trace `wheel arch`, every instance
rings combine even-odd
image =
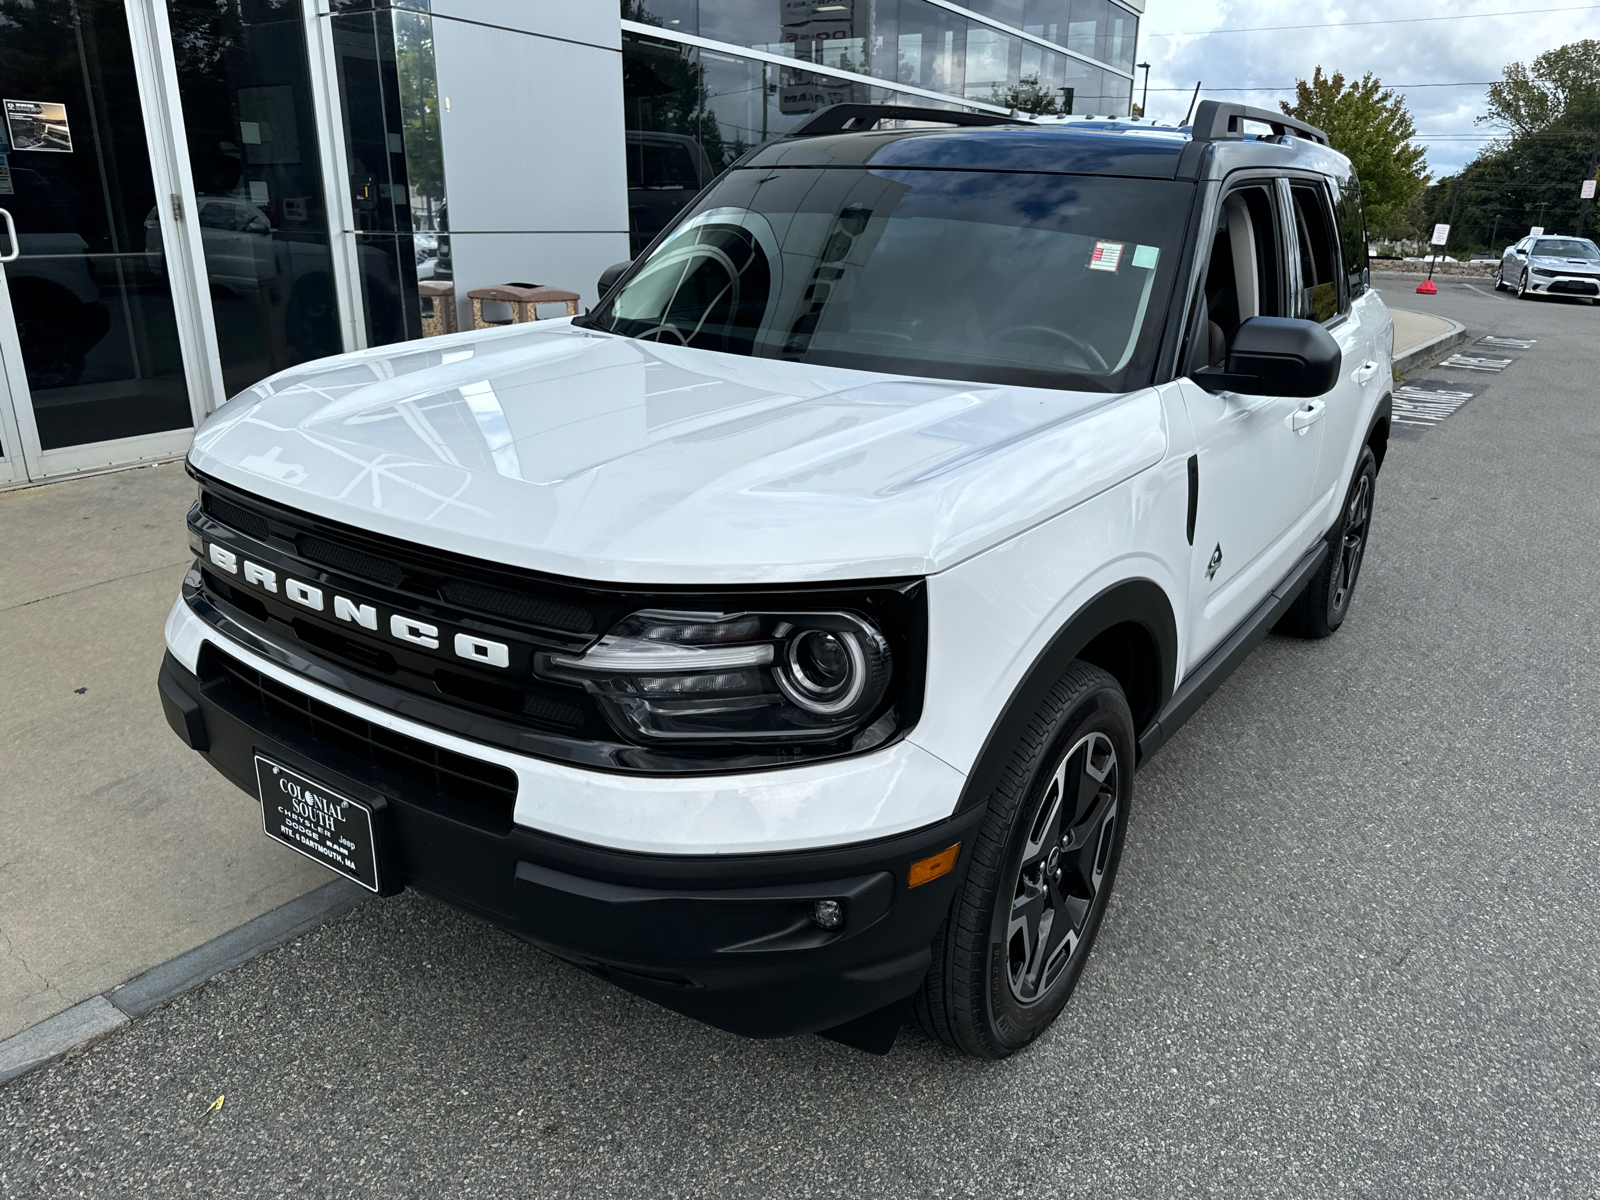
[[[1385,393],[1376,410],[1368,428],[1364,443],[1372,449],[1380,473],[1387,449],[1392,421],[1392,393]]]
[[[1015,751],[1035,710],[1072,661],[1081,660],[1106,670],[1121,684],[1133,711],[1136,737],[1151,724],[1172,695],[1178,660],[1178,631],[1173,606],[1165,591],[1151,579],[1139,578],[1113,584],[1090,599],[1060,628],[1022,676],[990,730],[969,774],[956,808],[959,812],[985,802]]]

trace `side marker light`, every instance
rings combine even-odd
[[[914,888],[948,874],[955,867],[962,843],[958,842],[939,853],[915,862],[910,866],[908,874],[908,887]]]

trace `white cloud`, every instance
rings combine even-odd
[[[1150,0],[1141,26],[1140,61],[1150,62],[1150,116],[1181,120],[1197,80],[1203,83],[1201,98],[1237,101],[1275,110],[1280,99],[1292,99],[1294,80],[1310,77],[1316,65],[1357,78],[1370,70],[1385,84],[1474,82],[1480,86],[1412,88],[1403,91],[1435,177],[1451,174],[1474,157],[1491,128],[1473,124],[1485,111],[1485,82],[1498,80],[1507,62],[1530,61],[1542,52],[1582,38],[1600,38],[1600,7],[1576,9],[1584,0],[1399,0],[1328,0],[1310,5],[1290,0]],[[1237,33],[1195,33],[1226,28],[1317,24],[1342,21],[1340,27]],[[1576,11],[1473,18],[1467,15],[1559,7],[1564,3]],[[1352,24],[1416,17],[1446,17],[1422,23]],[[1281,91],[1242,92],[1222,88],[1285,88]],[[1143,72],[1136,72],[1135,96],[1143,85]],[[1182,32],[1180,37],[1148,36]]]

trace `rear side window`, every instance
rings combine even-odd
[[[1321,188],[1313,184],[1292,183],[1291,190],[1300,262],[1300,291],[1295,316],[1324,323],[1340,313],[1338,275],[1342,267]]]
[[[1348,285],[1349,296],[1353,299],[1364,293],[1370,285],[1370,268],[1367,236],[1358,178],[1353,171],[1343,178],[1335,180],[1335,219],[1342,248],[1342,257]]]

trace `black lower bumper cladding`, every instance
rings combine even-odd
[[[642,996],[719,1028],[756,1038],[822,1032],[866,1049],[887,1050],[907,1001],[929,968],[931,942],[947,911],[983,808],[908,834],[836,848],[754,855],[680,856],[617,851],[543,834],[512,824],[510,808],[452,790],[448,771],[419,769],[415,749],[375,754],[348,716],[338,724],[252,685],[253,671],[208,645],[194,674],[167,654],[157,686],[173,731],[234,783],[256,797],[255,755],[263,754],[373,807],[384,895],[414,886]],[[907,887],[908,866],[958,842],[964,845],[957,871],[915,888]],[[838,901],[845,917],[837,929],[822,929],[812,918],[818,900]]]

